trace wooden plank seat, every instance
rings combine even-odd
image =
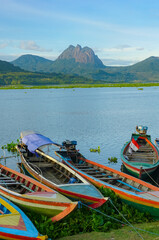
[[[96,172],[99,173],[97,170],[93,169],[79,169],[85,172],[86,173],[92,173]]]
[[[127,156],[134,156],[138,155],[145,156],[152,156],[157,155],[153,153],[155,152],[149,153],[136,152],[131,154],[129,153],[127,153]]]
[[[32,159],[27,162],[31,163],[38,162],[40,163],[43,162],[47,162],[45,160],[41,159]]]
[[[28,187],[26,187],[26,186],[21,184],[22,188],[20,192],[20,194],[24,194],[26,191],[31,192],[35,192],[33,190]]]
[[[154,150],[150,147],[151,148],[143,148],[141,147],[136,151],[140,152],[138,151],[145,152],[153,151]]]
[[[74,163],[75,166],[89,166],[84,162],[80,164],[78,163]]]
[[[95,178],[99,178],[111,176],[111,174],[96,174],[98,175],[94,174],[90,176],[94,176]]]
[[[61,173],[61,177],[64,176],[69,179],[70,179],[70,175],[69,177],[66,173],[63,172],[59,169],[54,166],[53,165],[53,170],[54,168],[57,172]]]
[[[153,152],[151,153],[147,152],[149,153],[135,152],[134,152],[131,154],[127,153],[127,155],[133,156],[136,155],[149,156],[157,155]]]
[[[156,159],[152,158],[143,158],[137,157],[139,158],[129,158],[129,160],[134,161],[139,161],[143,162],[146,161],[144,162],[154,161],[152,160],[156,161]]]
[[[0,184],[6,182],[4,183],[15,182],[15,180],[13,179],[8,179],[2,180],[1,178],[0,183]]]
[[[148,161],[144,160],[142,161],[141,159],[135,160],[136,159],[132,160],[128,160],[131,162],[145,163],[151,164],[156,163],[151,160]]]
[[[48,168],[51,167],[49,168],[53,167],[53,164],[52,163],[41,162],[37,164],[34,165],[40,168]]]
[[[87,166],[75,166],[79,169],[89,169],[91,167]]]
[[[88,168],[78,168],[83,171],[91,170],[98,171],[95,169],[90,167]]]
[[[110,177],[107,177],[99,179],[100,180],[108,181],[108,180],[112,181],[113,180],[122,180],[122,178],[116,177],[112,177],[108,178]]]
[[[6,186],[11,185],[21,185],[21,183],[17,182],[2,182],[4,183],[0,183],[1,186],[5,186],[8,185]]]
[[[146,157],[138,156],[134,156],[129,158],[130,159],[135,159],[133,160],[138,159],[145,160],[143,159],[148,160],[152,160],[157,158],[153,157]]]
[[[7,177],[0,177],[0,180],[11,180],[13,178]]]
[[[79,169],[82,168],[89,168],[89,166],[87,165],[78,165],[74,164],[75,167]]]

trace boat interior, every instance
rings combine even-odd
[[[138,150],[136,151],[129,151],[129,147],[126,149],[125,149],[124,153],[123,153],[127,160],[131,162],[138,162],[142,163],[153,164],[157,163],[158,159],[156,152],[154,150],[150,144],[144,139],[142,139],[138,138],[137,142],[140,146]]]
[[[17,193],[24,194],[33,192],[42,191],[44,190],[37,186],[28,180],[7,170],[3,168],[0,168],[0,186],[4,187],[9,190],[13,191]]]
[[[52,158],[46,154],[41,150],[38,149],[37,152],[39,154],[34,154],[28,151],[24,151],[23,149],[23,155],[25,159],[29,166],[45,178],[54,183],[58,185],[63,184],[82,183],[81,179],[78,178],[70,171],[62,165],[60,165],[58,161],[54,161],[54,158]]]
[[[89,163],[78,151],[75,157],[75,151],[71,153],[71,151],[67,152],[68,151],[56,151],[56,153],[57,153],[63,157],[68,159],[68,157],[72,160],[71,163],[74,167],[78,169],[84,173],[91,176],[92,177],[96,178],[96,179],[123,189],[132,191],[137,193],[142,192],[150,191],[151,189],[141,184],[123,176],[117,173],[100,167],[96,165]]]

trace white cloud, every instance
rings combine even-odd
[[[129,59],[126,60],[122,59],[101,59],[104,64],[104,65],[109,66],[127,66],[132,65],[138,62],[138,61],[133,60]]]
[[[9,42],[8,41],[6,42],[0,42],[0,49],[3,49],[7,47],[8,45],[9,47]]]
[[[135,47],[125,44],[121,45],[119,45],[111,48],[107,48],[95,49],[95,52],[98,52],[103,53],[110,52],[114,53],[112,52],[131,52],[138,51],[142,51],[145,49],[142,47]]]
[[[49,49],[46,49],[41,47],[37,44],[36,43],[36,42],[31,40],[29,41],[21,41],[19,47],[20,49],[27,50],[31,50],[41,52],[50,52],[53,50]]]

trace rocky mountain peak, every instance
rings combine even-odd
[[[76,63],[77,62],[80,63],[89,64],[93,65],[97,67],[102,67],[104,66],[102,62],[94,52],[91,48],[87,47],[82,48],[79,44],[75,47],[72,45],[71,45],[65,50],[62,53],[58,58],[57,60],[64,59],[66,60],[70,59],[74,59]]]

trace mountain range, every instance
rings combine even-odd
[[[91,48],[87,47],[82,48],[80,45],[75,46],[70,45],[67,49],[63,51],[55,61],[49,60],[42,57],[37,56],[28,54],[27,55],[23,55],[18,58],[10,63],[0,61],[0,73],[11,72],[25,72],[25,75],[32,74],[28,72],[36,73],[46,75],[48,79],[51,76],[59,76],[64,78],[65,75],[69,76],[73,76],[74,79],[78,77],[82,82],[87,79],[86,83],[88,80],[96,82],[110,82],[114,83],[135,82],[159,82],[159,57],[150,57],[142,61],[130,66],[122,67],[113,67],[105,66]]]

